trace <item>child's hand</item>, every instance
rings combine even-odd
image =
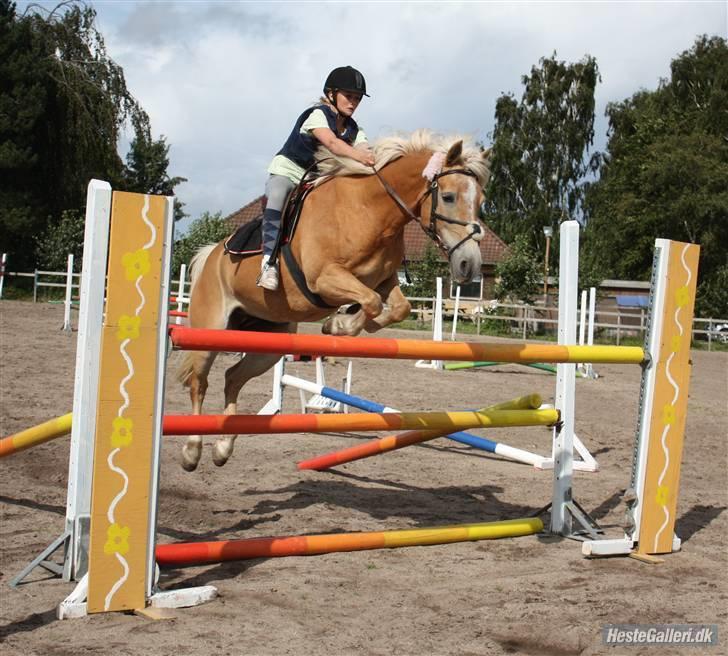
[[[368,149],[364,150],[358,150],[357,148],[356,153],[357,153],[355,159],[361,163],[367,166],[373,166],[375,162],[374,155],[372,151]]]

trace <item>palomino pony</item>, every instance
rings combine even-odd
[[[483,234],[478,218],[483,188],[489,178],[489,153],[455,138],[437,138],[428,131],[417,131],[409,138],[390,137],[374,144],[376,171],[351,160],[340,159],[307,198],[288,251],[304,276],[308,290],[299,287],[285,258],[281,256],[280,285],[274,292],[255,286],[261,263],[260,256],[241,257],[226,253],[222,242],[201,248],[192,260],[189,324],[195,328],[296,332],[298,322],[324,320],[322,333],[337,335],[356,335],[361,331],[373,332],[409,317],[410,305],[400,290],[397,272],[404,256],[404,227],[414,219],[448,256],[452,280],[460,283],[469,281],[481,271],[480,240]],[[249,353],[225,372],[225,414],[236,414],[238,393],[246,382],[272,368],[280,355]],[[207,378],[217,352],[195,351],[186,353],[178,376],[190,389],[193,414],[200,414],[207,387]],[[189,436],[182,450],[182,465],[188,472],[197,468],[203,447],[201,436]],[[213,461],[220,467],[231,457],[236,436],[220,437],[213,448]],[[337,307],[354,303],[345,313],[335,313]]]

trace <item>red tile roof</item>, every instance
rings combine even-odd
[[[493,265],[501,261],[507,253],[508,247],[492,230],[483,225],[485,233],[480,245],[484,265]],[[405,253],[408,260],[418,260],[424,255],[427,245],[430,241],[419,225],[410,222],[405,229]],[[263,196],[259,196],[224,219],[232,231],[262,215],[263,210]],[[445,256],[441,254],[441,259],[445,260]]]

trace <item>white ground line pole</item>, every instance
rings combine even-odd
[[[460,297],[461,289],[459,285],[456,288],[456,296],[454,308],[454,312],[452,328],[451,335],[451,341],[455,341],[456,339],[457,326],[460,301]]]
[[[5,275],[5,271],[7,260],[7,253],[3,253],[0,259],[0,299],[2,298],[3,288]]]
[[[184,309],[184,301],[186,270],[186,264],[182,263],[180,268],[179,279],[179,284],[177,294],[177,311],[182,312]],[[183,317],[177,316],[175,319],[175,324],[180,326],[183,322]]]
[[[65,290],[64,313],[64,322],[62,328],[63,331],[72,332],[71,317],[72,296],[73,282],[73,276],[74,254],[68,254],[67,263],[66,286]]]
[[[571,517],[568,507],[572,500],[575,395],[575,364],[558,364],[555,406],[561,413],[561,425],[554,428],[553,443],[554,473],[550,532],[570,536],[572,524]],[[559,308],[559,320],[558,343],[562,345],[576,343],[576,333],[579,231],[580,227],[578,221],[566,221],[561,224],[560,231]]]

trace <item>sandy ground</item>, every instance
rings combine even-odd
[[[55,607],[74,587],[39,571],[15,591],[6,582],[63,530],[69,439],[58,439],[0,462],[0,654],[14,654],[234,654],[238,655],[289,654],[493,654],[704,653],[694,648],[609,650],[602,645],[601,629],[606,623],[718,623],[720,644],[705,653],[728,654],[727,479],[726,417],[728,354],[693,351],[694,364],[677,531],[685,543],[681,552],[668,556],[662,565],[647,565],[628,558],[584,560],[578,542],[538,536],[473,543],[231,563],[163,572],[163,588],[210,584],[219,587],[220,599],[198,608],[176,611],[174,619],[156,622],[130,614],[111,614],[64,622],[55,620]],[[223,469],[212,465],[208,446],[199,470],[186,474],[178,465],[180,437],[164,441],[159,532],[160,542],[346,531],[380,530],[524,517],[550,501],[551,475],[444,440],[345,465],[329,473],[297,472],[296,461],[365,439],[364,435],[286,435],[240,437],[233,458]],[[0,301],[1,335],[0,434],[9,434],[71,410],[75,336],[61,331],[61,306]],[[620,498],[628,482],[640,376],[636,368],[601,365],[597,381],[577,381],[577,432],[598,458],[601,472],[575,476],[575,496],[615,538],[624,513]],[[445,373],[415,369],[411,362],[356,360],[353,392],[405,410],[471,409],[533,391],[553,399],[554,377],[516,366]],[[499,431],[495,439],[542,453],[549,451],[550,435],[545,428]],[[270,374],[244,389],[241,409],[257,411],[270,396]],[[221,356],[213,372],[206,410],[219,413],[222,406],[222,372],[232,356]],[[170,414],[187,411],[187,394],[170,376],[166,402]],[[338,386],[346,363],[327,364],[328,383]],[[295,363],[289,371],[312,378],[310,365]],[[287,408],[297,412],[298,394],[288,393]],[[173,354],[169,367],[173,372],[179,355]]]

